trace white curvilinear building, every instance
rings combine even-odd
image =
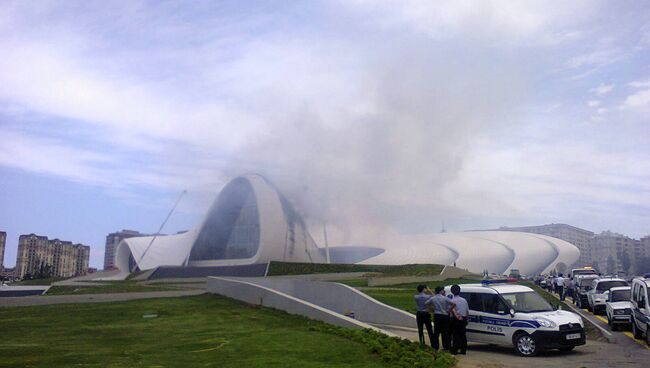
[[[317,246],[309,233],[306,224],[290,203],[273,184],[260,175],[251,174],[237,177],[225,186],[201,223],[192,230],[181,234],[153,237],[135,237],[122,240],[116,250],[115,264],[124,276],[135,270],[147,270],[162,266],[212,267],[219,266],[241,266],[267,263],[271,261],[325,263],[325,251]],[[473,272],[507,273],[512,269],[517,269],[523,274],[534,274],[548,272],[561,263],[569,266],[577,261],[580,254],[578,248],[563,240],[536,234],[506,231],[472,231],[416,236],[391,235],[383,239],[380,244],[369,244],[365,246],[330,246],[332,262],[393,265],[404,264],[434,264],[455,265]]]

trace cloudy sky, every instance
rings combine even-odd
[[[155,232],[182,190],[189,191],[163,231],[170,233],[194,227],[226,181],[242,173],[261,172],[278,185],[313,225],[315,241],[322,242],[318,227],[325,221],[339,243],[364,243],[370,234],[388,229],[404,233],[438,233],[443,222],[449,231],[562,222],[598,232],[609,229],[635,237],[650,234],[650,9],[645,1],[351,1],[115,1],[1,1],[0,16],[0,229],[8,232],[5,265],[13,266],[18,235],[32,232],[91,245],[91,265],[102,268],[105,234],[122,229]]]

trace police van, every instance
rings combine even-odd
[[[574,313],[562,310],[557,310],[531,288],[521,285],[506,283],[500,280],[486,280],[480,284],[465,284],[459,285],[461,289],[460,295],[467,300],[470,311],[466,329],[468,341],[509,346],[513,346],[520,356],[534,356],[539,350],[556,349],[568,352],[577,346],[586,344],[584,325],[581,317]],[[450,286],[446,286],[446,292],[450,296]]]

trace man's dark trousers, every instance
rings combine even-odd
[[[452,339],[451,354],[465,354],[467,349],[466,328],[467,324],[467,320],[465,319],[460,320],[454,317],[451,317],[451,327]]]
[[[557,285],[559,286],[556,286],[556,290],[559,295],[561,301],[564,301],[565,297],[564,292],[564,288],[565,287]]]
[[[424,345],[425,343],[424,339],[423,326],[426,326],[430,342],[433,345],[434,342],[432,329],[431,316],[429,312],[418,311],[416,314],[416,320],[418,329],[418,333],[420,344]]]
[[[451,345],[450,326],[450,318],[448,315],[440,314],[434,314],[434,334],[433,347],[435,350],[439,350],[439,338],[442,337],[442,345],[444,350],[450,350]]]

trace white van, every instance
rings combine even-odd
[[[650,347],[650,302],[649,298],[650,280],[650,274],[647,274],[642,277],[633,278],[631,289],[632,321],[632,331],[635,338],[640,339],[645,336],[646,342]]]
[[[515,284],[503,283],[490,283],[490,279],[481,284],[467,284],[459,285],[461,289],[460,295],[466,299],[470,308],[467,329],[467,341],[512,346],[521,356],[534,356],[539,350],[556,349],[563,351],[570,351],[575,347],[587,343],[582,318],[578,315],[568,311],[556,310],[543,298],[529,287]],[[450,286],[446,286],[447,295],[451,295]]]

